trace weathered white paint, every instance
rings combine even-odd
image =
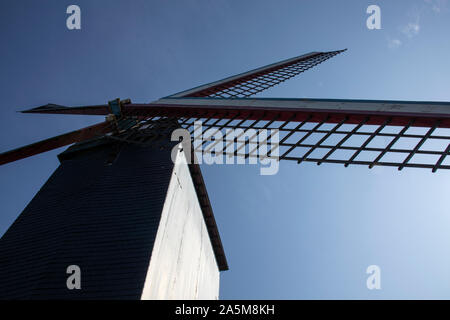
[[[218,299],[220,274],[218,267],[192,179],[183,152],[178,152],[176,161],[170,182],[148,270],[141,299]]]
[[[149,104],[164,105],[203,106],[225,108],[256,108],[285,109],[307,111],[324,111],[353,112],[375,112],[400,114],[404,113],[408,114],[427,115],[441,115],[446,117],[450,117],[450,102],[409,101],[381,100],[357,100],[335,99],[304,99],[298,98],[288,99],[266,98],[169,98],[161,99]]]

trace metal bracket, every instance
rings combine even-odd
[[[123,116],[122,111],[122,106],[126,104],[132,104],[130,99],[121,100],[118,98],[108,102],[109,110],[111,113],[106,116],[105,119],[107,121],[113,123],[118,133],[122,132],[132,127],[137,124],[136,120],[131,118],[127,118]]]

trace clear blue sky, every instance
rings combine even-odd
[[[52,102],[67,105],[102,104],[116,97],[130,98],[135,102],[147,102],[182,90],[306,52],[349,48],[346,52],[263,95],[273,97],[384,99],[450,101],[450,37],[450,1],[427,0],[399,1],[284,1],[182,0],[150,1],[76,0],[30,1],[18,0],[0,2],[0,38],[2,45],[0,64],[0,152],[101,121],[102,117],[44,115],[24,115],[15,111]],[[449,207],[450,173],[413,169],[350,167],[328,164],[320,165],[282,162],[277,176],[260,176],[258,166],[202,166],[204,175],[231,270],[222,273],[220,294],[223,299],[382,298],[450,298],[450,211]],[[0,167],[0,235],[6,230],[59,164],[56,156],[63,148]],[[81,7],[82,28],[79,32],[66,29],[66,7],[74,3]],[[366,287],[366,267],[373,264],[381,267],[381,291],[369,291]],[[382,30],[366,29],[366,9],[372,3],[381,7]]]

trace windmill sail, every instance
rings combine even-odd
[[[289,79],[339,54],[347,50],[343,50],[324,52],[314,52],[285,60],[256,69],[234,76],[208,84],[195,88],[169,96],[173,98],[186,97],[236,98],[249,97],[265,90]]]
[[[97,136],[101,136],[109,132],[113,129],[111,123],[103,122],[98,124],[84,128],[60,135],[44,140],[0,154],[0,165],[1,165],[18,160],[65,146],[70,144],[87,140]]]
[[[377,166],[393,166],[400,170],[406,167],[429,168],[434,172],[439,169],[450,169],[447,157],[450,151],[450,102],[442,102],[323,99],[277,99],[251,98],[249,97],[291,78],[344,51],[316,52],[289,59],[172,95],[147,104],[133,104],[129,101],[121,102],[121,118],[136,121],[136,125],[126,134],[113,134],[109,137],[130,143],[147,145],[158,139],[154,130],[144,138],[139,128],[150,127],[172,130],[174,123],[193,132],[194,121],[201,120],[205,129],[214,128],[224,132],[228,129],[258,130],[263,129],[278,129],[281,141],[275,147],[280,154],[279,159],[301,162],[329,163],[366,165],[370,168]],[[51,104],[25,111],[29,113],[104,115],[111,113],[111,107],[107,105],[76,107],[66,107]],[[0,159],[11,161],[51,149],[52,144],[59,148],[62,142],[71,139],[50,139],[42,143],[47,148],[29,147],[33,152],[14,151],[0,155]],[[231,155],[250,157],[252,148],[245,148],[240,152]],[[226,146],[237,141],[225,141],[223,150],[214,150],[220,154],[226,154]],[[253,143],[245,140],[245,145]]]

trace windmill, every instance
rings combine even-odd
[[[245,137],[250,130],[275,129],[279,134],[279,141],[273,141],[271,136],[266,138],[270,145],[269,154],[277,152],[277,160],[351,165],[384,166],[402,168],[450,169],[446,157],[450,151],[450,135],[444,133],[450,126],[450,102],[381,101],[367,100],[250,98],[256,94],[291,78],[346,50],[326,52],[313,52],[175,94],[147,104],[139,104],[117,99],[103,105],[68,107],[51,104],[28,110],[23,113],[106,115],[104,122],[0,154],[0,165],[71,144],[75,144],[59,155],[60,166],[0,240],[0,298],[34,299],[67,298],[79,299],[102,298],[156,299],[161,298],[218,298],[219,272],[229,269],[199,166],[184,160],[191,155],[180,147],[173,162],[171,151],[177,142],[171,141],[171,132],[181,127],[193,133],[198,120],[207,129],[224,132],[228,129],[241,129],[241,135],[230,138],[223,134],[226,143],[219,150],[206,147],[201,153],[212,152],[230,156],[249,158],[261,145]],[[73,264],[81,269],[81,289],[68,289],[66,268]],[[402,139],[415,139],[414,145],[407,147],[401,146]],[[241,146],[230,154],[226,146],[237,143]],[[372,146],[379,137],[388,142],[382,146]],[[424,148],[428,143],[441,145],[433,150]],[[426,129],[421,133],[409,133],[410,128]],[[426,156],[426,161],[415,161],[420,156]]]

